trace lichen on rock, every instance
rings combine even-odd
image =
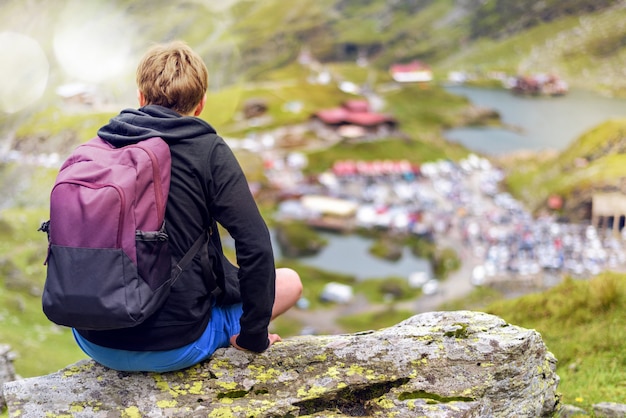
[[[552,416],[559,407],[556,361],[537,332],[512,325],[495,316],[471,311],[425,313],[414,316],[392,327],[364,333],[327,336],[304,336],[288,338],[260,355],[231,348],[218,350],[210,360],[183,371],[168,373],[122,373],[105,368],[91,361],[83,361],[50,375],[11,382],[4,386],[11,417],[71,416],[80,417],[141,416],[160,417],[347,417],[351,416],[396,417],[418,416],[437,417],[533,417]]]

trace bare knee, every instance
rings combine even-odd
[[[276,270],[276,281],[275,300],[272,315],[272,319],[279,315],[280,315],[295,305],[302,295],[303,287],[298,273],[291,269],[287,268],[280,268]]]
[[[299,274],[295,270],[288,268],[280,268],[276,270],[277,283],[276,286],[278,287],[282,287],[285,292],[287,293],[297,301],[302,295],[303,287]]]

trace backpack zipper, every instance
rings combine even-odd
[[[145,151],[151,161],[152,168],[153,174],[153,178],[157,192],[155,198],[155,202],[157,210],[159,217],[163,216],[163,221],[165,214],[165,204],[163,200],[162,186],[160,173],[160,169],[158,159],[152,150],[146,147],[142,146],[141,142],[131,146],[136,147],[141,149]]]
[[[37,231],[45,232],[47,234],[48,242],[47,254],[44,262],[43,265],[47,265],[50,257],[51,252],[50,233],[50,220],[43,222],[40,226]]]

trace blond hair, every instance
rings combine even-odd
[[[156,44],[145,53],[138,66],[136,74],[137,86],[146,99],[146,104],[161,105],[182,114],[191,114],[205,96],[208,86],[208,70],[201,57],[182,41],[175,41],[165,44]]]

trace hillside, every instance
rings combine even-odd
[[[180,2],[175,6],[166,1],[126,0],[113,3],[101,1],[82,3],[68,1],[54,4],[40,0],[25,2],[11,0],[3,4],[1,28],[29,35],[38,40],[51,60],[51,80],[55,83],[68,82],[68,72],[74,77],[95,78],[95,68],[102,74],[109,54],[118,59],[130,58],[144,50],[150,42],[181,38],[193,45],[205,58],[210,70],[212,89],[218,89],[249,79],[263,79],[267,72],[293,63],[304,49],[323,63],[363,60],[377,70],[386,71],[392,63],[418,59],[430,64],[443,80],[449,70],[525,72],[530,71],[558,72],[573,85],[614,93],[620,92],[626,84],[622,76],[626,30],[621,23],[626,15],[625,0],[508,1],[504,0],[409,0],[405,1],[293,0],[287,8],[282,1],[233,0],[217,4],[195,1]],[[132,64],[121,62],[127,72],[101,82],[115,94],[126,98],[125,88],[132,88]],[[70,65],[60,43],[69,41],[84,61],[92,61],[90,75],[77,74],[86,65],[76,62]],[[81,51],[87,42],[98,48]]]
[[[172,5],[166,1],[126,0],[112,4],[102,1],[83,3],[67,1],[53,5],[41,0],[22,2],[11,0],[0,11],[3,29],[23,33],[38,41],[49,60],[49,80],[43,98],[16,114],[0,114],[0,137],[8,148],[15,148],[24,138],[35,139],[27,148],[54,150],[74,144],[115,113],[117,109],[134,104],[133,64],[150,42],[183,38],[202,54],[210,70],[210,90],[216,105],[205,114],[221,131],[230,135],[244,100],[260,95],[277,107],[306,98],[304,112],[334,103],[318,95],[319,86],[302,90],[304,75],[291,71],[301,53],[306,52],[339,77],[378,87],[390,80],[388,69],[391,64],[418,59],[430,64],[435,74],[435,85],[445,84],[449,71],[465,71],[488,83],[494,72],[510,74],[537,72],[557,73],[572,86],[614,95],[626,95],[626,79],[623,75],[626,30],[621,23],[626,17],[626,0],[521,1],[513,3],[501,0],[415,0],[398,2],[333,0],[295,0],[287,7],[280,1],[232,0],[218,5],[192,1]],[[55,94],[56,87],[75,82],[93,83],[106,99],[98,114],[68,114]],[[273,125],[298,123],[307,117],[300,115],[287,120],[284,116]],[[269,80],[275,85],[260,89],[256,87]],[[167,26],[152,24],[166,17]],[[343,98],[335,91],[334,104]],[[431,136],[442,138],[436,131]],[[75,132],[66,132],[69,125]],[[403,122],[415,120],[408,116]]]
[[[524,1],[514,2],[502,0],[482,1],[474,0],[452,1],[419,0],[396,2],[370,1],[321,1],[311,8],[309,2],[301,0],[293,3],[292,8],[276,7],[281,2],[269,1],[261,3],[241,0],[232,11],[238,18],[233,30],[237,38],[247,41],[238,43],[246,73],[259,78],[267,67],[294,59],[303,47],[323,62],[332,62],[363,59],[378,70],[386,70],[392,63],[417,59],[431,64],[442,80],[450,70],[463,70],[485,74],[492,71],[519,72],[557,72],[574,86],[597,90],[610,94],[623,94],[626,84],[622,77],[623,57],[626,52],[624,41],[626,30],[621,23],[625,15],[625,2],[613,0]]]
[[[513,193],[519,197],[533,211],[547,210],[547,202],[550,195],[558,195],[564,198],[561,214],[575,222],[588,222],[591,218],[591,198],[594,192],[624,192],[624,178],[626,178],[626,119],[618,119],[605,122],[582,135],[560,154],[547,156],[540,160],[532,156],[527,156],[517,159],[513,158],[508,161],[508,174],[506,182]]]

